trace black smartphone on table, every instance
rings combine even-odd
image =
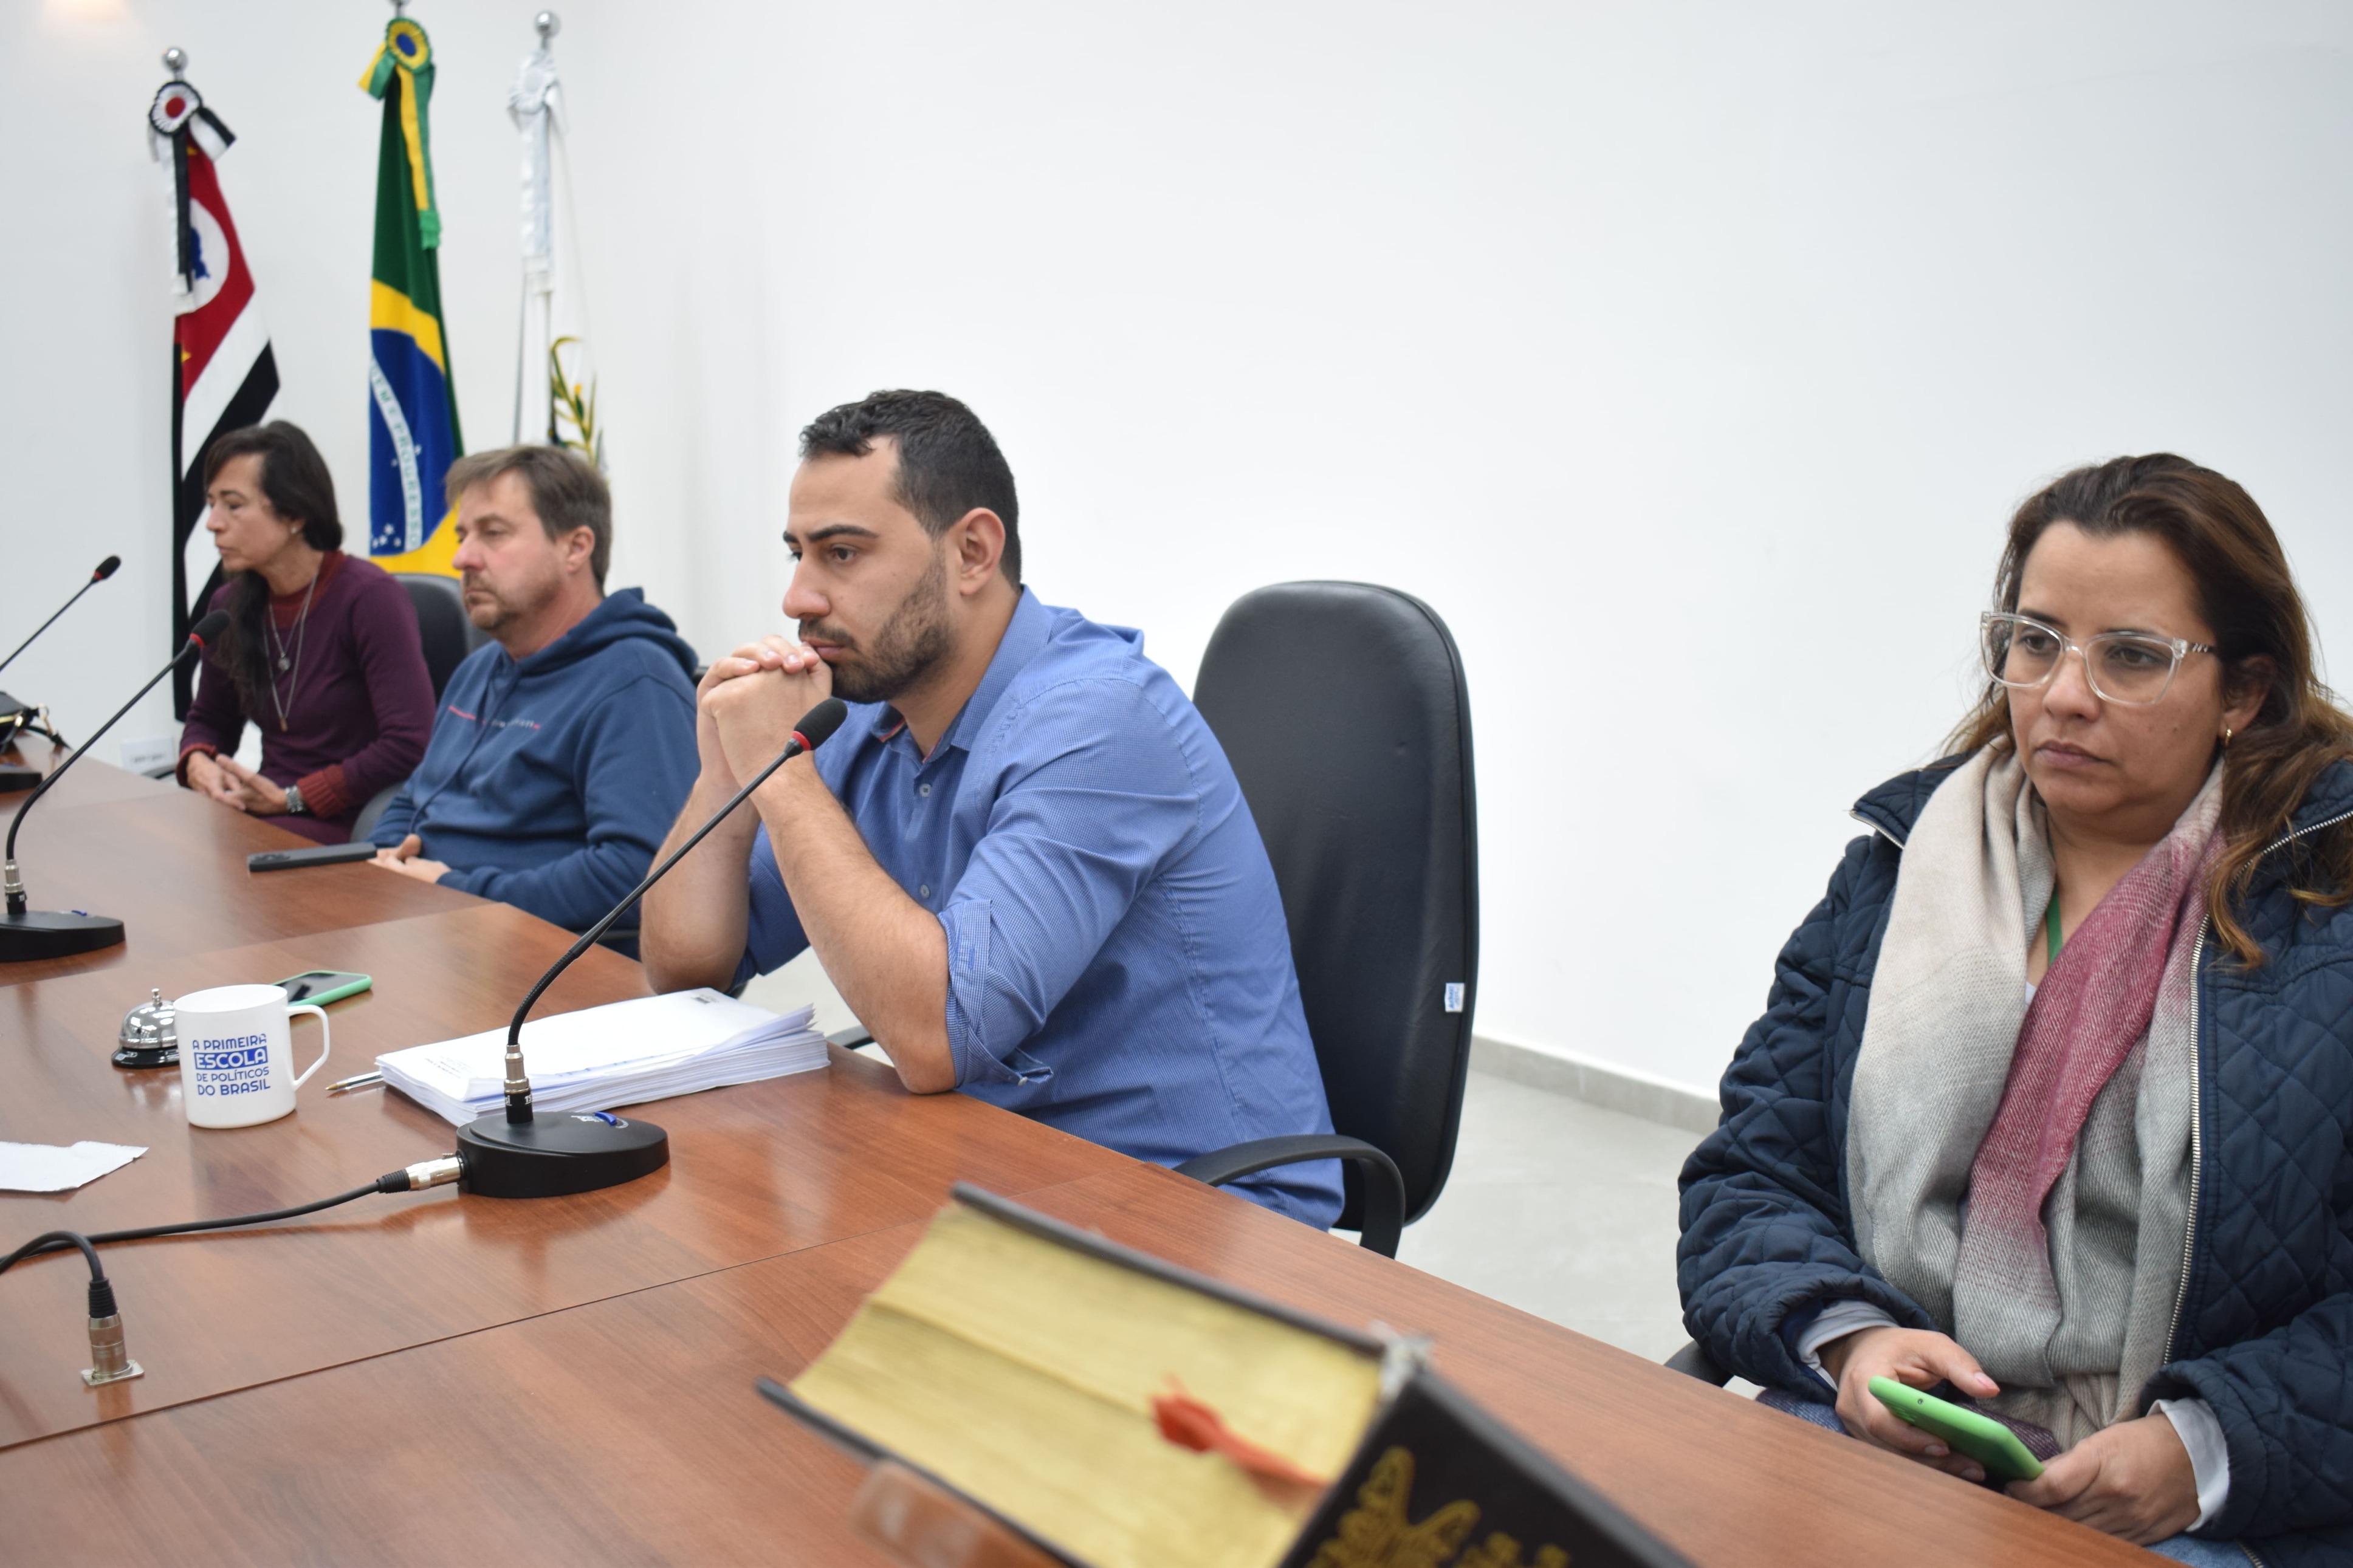
[[[373,859],[377,852],[376,845],[364,841],[344,844],[317,845],[255,852],[246,857],[248,872],[259,872],[311,866],[338,864]]]

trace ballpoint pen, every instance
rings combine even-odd
[[[328,1093],[338,1093],[383,1083],[383,1075],[381,1071],[371,1071],[337,1081],[328,1086]]]

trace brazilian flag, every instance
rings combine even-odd
[[[427,35],[416,22],[395,18],[359,85],[383,102],[371,299],[371,392],[370,553],[385,570],[455,574],[450,563],[456,545],[454,523],[443,498],[444,475],[463,448],[441,310],[438,260],[441,225],[434,196],[427,113],[435,72]]]

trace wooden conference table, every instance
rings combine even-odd
[[[859,1467],[754,1394],[756,1375],[792,1376],[829,1342],[961,1179],[1319,1315],[1430,1334],[1447,1375],[1700,1564],[2149,1563],[2131,1547],[1800,1423],[1174,1175],[959,1096],[909,1097],[881,1064],[837,1049],[828,1070],[670,1100],[651,1110],[673,1139],[668,1169],[608,1192],[524,1203],[435,1192],[371,1197],[282,1226],[118,1246],[105,1253],[142,1379],[86,1389],[85,1266],[71,1253],[19,1264],[0,1283],[0,1558],[50,1563],[881,1563],[844,1522]],[[452,1147],[448,1125],[390,1092],[323,1093],[383,1050],[496,1026],[568,937],[522,912],[356,865],[249,877],[243,855],[290,842],[277,828],[88,761],[29,816],[18,851],[36,907],[81,907],[123,917],[129,940],[111,952],[0,971],[0,1140],[144,1144],[146,1155],[69,1195],[0,1194],[0,1249],[59,1226],[91,1231],[286,1206],[340,1192]],[[123,1073],[107,1062],[122,1011],[150,994],[280,977],[315,967],[369,972],[375,991],[332,1006],[333,1059],[282,1121],[237,1131],[190,1130],[179,1110],[177,1069]],[[541,1005],[556,1012],[644,994],[638,965],[599,949],[575,964]],[[307,1022],[295,1030],[299,1060],[318,1037]]]

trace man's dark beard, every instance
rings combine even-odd
[[[850,703],[893,702],[928,676],[951,650],[952,638],[946,614],[946,576],[944,558],[935,554],[932,569],[906,595],[867,647],[816,621],[802,623],[803,637],[818,634],[858,655],[857,660],[832,666],[833,694]]]

